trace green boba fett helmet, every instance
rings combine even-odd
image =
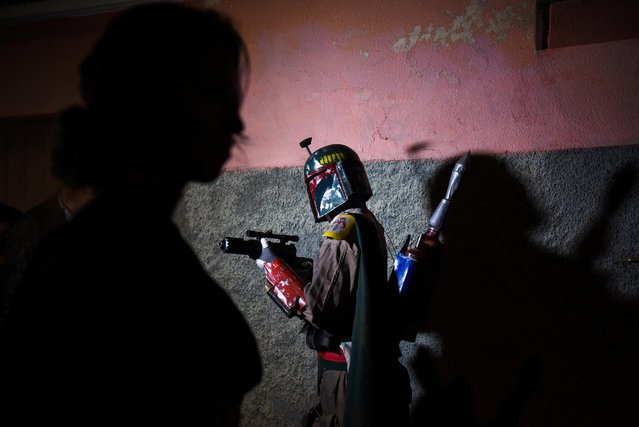
[[[311,138],[307,138],[299,144],[308,150],[310,155],[304,166],[304,178],[310,203],[316,222],[326,221],[328,216],[333,216],[353,205],[356,199],[366,202],[372,195],[370,184],[364,166],[356,152],[347,146],[339,144],[334,144],[323,147],[312,153],[309,148]]]

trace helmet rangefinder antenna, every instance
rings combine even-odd
[[[300,147],[308,149],[307,150],[309,155],[312,155],[312,153],[309,147],[311,143],[312,137],[308,137],[299,143]]]

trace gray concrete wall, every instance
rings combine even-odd
[[[637,213],[639,201],[639,145],[623,147],[499,156],[474,156],[468,173],[455,198],[444,235],[446,249],[440,281],[424,311],[423,330],[415,344],[403,343],[404,363],[410,368],[414,400],[412,409],[415,425],[568,426],[634,425],[639,416],[636,386],[639,379],[639,346],[636,339],[639,325],[639,264],[623,262],[624,257],[639,256]],[[248,257],[221,254],[216,243],[225,236],[242,236],[247,228],[299,235],[298,254],[312,258],[323,226],[313,222],[299,168],[228,172],[211,185],[190,185],[174,217],[199,256],[208,272],[226,289],[246,317],[259,343],[264,365],[264,380],[244,400],[244,425],[294,426],[315,395],[315,355],[305,346],[299,319],[287,319],[263,292],[261,273]],[[424,160],[366,164],[375,194],[368,205],[386,227],[388,246],[397,248],[406,234],[416,235],[425,229],[428,214],[444,192],[453,159],[449,163]]]

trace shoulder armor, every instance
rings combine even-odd
[[[337,240],[344,240],[348,239],[355,231],[355,219],[353,215],[342,213],[337,216],[331,221],[330,226],[323,234],[324,237],[328,237]]]

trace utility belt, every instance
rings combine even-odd
[[[345,357],[343,353],[340,348],[340,353],[328,352],[318,352],[318,372],[317,383],[319,387],[323,373],[326,371],[338,371],[347,372],[348,368]]]
[[[338,363],[346,363],[346,358],[341,348],[340,349],[339,353],[326,351],[322,352],[318,352],[319,359],[324,361]]]

